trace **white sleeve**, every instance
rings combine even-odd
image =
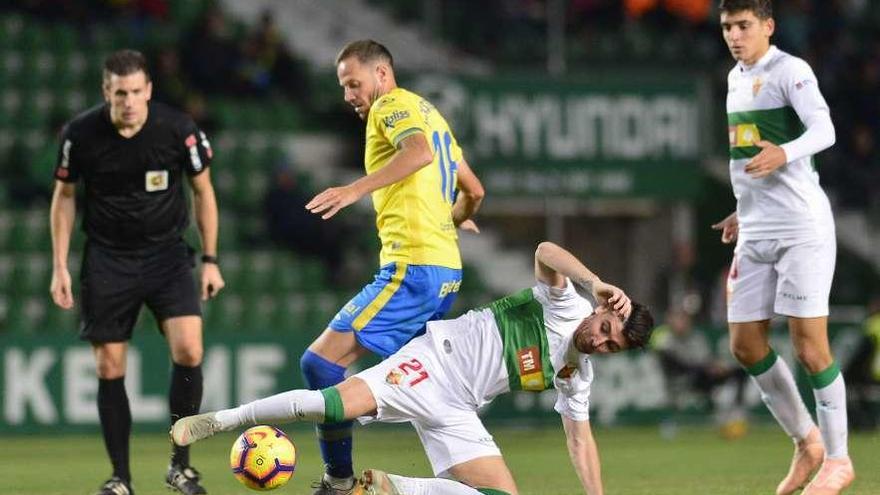
[[[566,314],[574,311],[575,316],[580,316],[583,311],[583,304],[589,305],[589,313],[592,309],[594,305],[592,301],[581,296],[576,289],[570,279],[566,278],[566,286],[563,288],[552,287],[542,282],[538,281],[536,287],[536,296],[538,300],[554,314]]]
[[[806,129],[801,136],[781,146],[785,153],[787,161],[791,162],[817,153],[832,146],[835,142],[835,130],[830,115],[829,108],[819,89],[817,78],[810,67],[805,61],[796,58],[787,63],[784,74],[780,82],[782,86],[781,90],[791,104]]]
[[[589,398],[593,375],[592,366],[588,357],[582,356],[578,364],[578,368],[569,378],[561,378],[557,375],[554,379],[554,385],[558,393],[554,409],[559,414],[576,421],[589,421]]]

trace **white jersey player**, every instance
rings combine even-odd
[[[555,409],[562,416],[569,452],[577,474],[587,494],[603,494],[598,454],[589,423],[589,396],[593,373],[590,354],[611,353],[645,345],[653,328],[653,318],[645,306],[630,301],[623,291],[600,280],[568,251],[547,241],[538,246],[535,258],[536,285],[452,320],[428,322],[426,334],[416,338],[380,364],[359,373],[339,385],[319,391],[293,390],[232,409],[179,419],[171,433],[177,445],[187,445],[218,432],[231,430],[245,425],[303,420],[328,423],[364,417],[363,421],[412,422],[419,436],[437,478],[420,479],[386,474],[377,470],[367,470],[354,493],[387,494],[420,493],[445,494],[517,494],[516,486],[496,444],[476,413],[478,409],[499,395],[514,390],[540,391],[554,387],[558,393]]]
[[[829,201],[820,186],[813,155],[835,144],[835,133],[827,103],[820,92],[816,76],[806,62],[769,44],[775,27],[770,0],[722,0],[720,9],[723,37],[737,63],[728,76],[727,106],[731,178],[738,211],[712,227],[722,230],[722,242],[737,242],[728,280],[728,314],[732,352],[757,384],[770,411],[795,443],[795,454],[788,474],[778,485],[776,494],[788,495],[804,487],[815,470],[820,469],[803,493],[807,495],[837,494],[853,481],[854,473],[847,449],[846,393],[842,375],[831,354],[827,334],[828,301],[834,270],[836,251],[834,223]],[[814,423],[799,394],[790,370],[768,344],[769,324],[773,314],[787,315],[791,337],[798,359],[807,370],[817,403],[818,428]]]

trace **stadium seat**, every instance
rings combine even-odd
[[[242,321],[250,331],[263,332],[272,330],[275,322],[275,316],[278,306],[278,301],[275,295],[267,292],[258,292],[256,293],[249,293],[243,298],[244,304],[242,315]]]
[[[246,253],[242,257],[242,272],[239,278],[241,285],[240,290],[250,293],[265,291],[270,285],[270,281],[274,274],[277,268],[274,262],[274,252],[263,250],[259,250]]]
[[[279,297],[272,325],[274,331],[280,332],[289,331],[296,331],[304,328],[307,324],[308,311],[306,298],[302,293],[294,292],[286,292]]]
[[[9,331],[20,333],[34,333],[41,329],[47,313],[47,298],[43,296],[26,296],[24,297],[17,297],[9,299],[8,309],[6,321],[6,326]]]
[[[36,251],[45,252],[51,248],[50,235],[48,223],[49,213],[47,209],[41,208],[33,208],[35,209],[16,211],[13,215],[13,223],[9,238],[7,245],[10,249],[21,252],[28,251]]]
[[[13,262],[14,266],[12,277],[13,284],[10,288],[12,293],[17,294],[39,294],[46,297],[50,282],[51,274],[51,264],[50,255],[44,251],[42,252],[36,252],[18,253]]]
[[[78,331],[79,323],[79,315],[77,309],[63,310],[50,301],[47,305],[47,310],[45,319],[41,326],[41,331],[53,333],[58,333],[71,334]]]
[[[221,295],[221,297],[204,306],[206,331],[211,332],[240,332],[249,328],[244,323],[242,319],[243,313],[243,301],[241,295],[235,292],[230,292]]]
[[[7,294],[14,285],[13,277],[15,264],[14,261],[14,256],[9,254],[4,251],[0,251],[0,294]]]

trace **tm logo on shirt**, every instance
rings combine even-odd
[[[521,386],[522,390],[535,391],[545,390],[544,384],[543,369],[540,351],[537,346],[532,346],[517,350],[517,359],[519,366]]]

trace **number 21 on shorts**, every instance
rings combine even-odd
[[[413,387],[419,383],[429,378],[428,372],[424,370],[421,362],[417,359],[414,358],[407,361],[400,363],[397,367],[398,370],[408,377],[408,383],[410,387]]]

